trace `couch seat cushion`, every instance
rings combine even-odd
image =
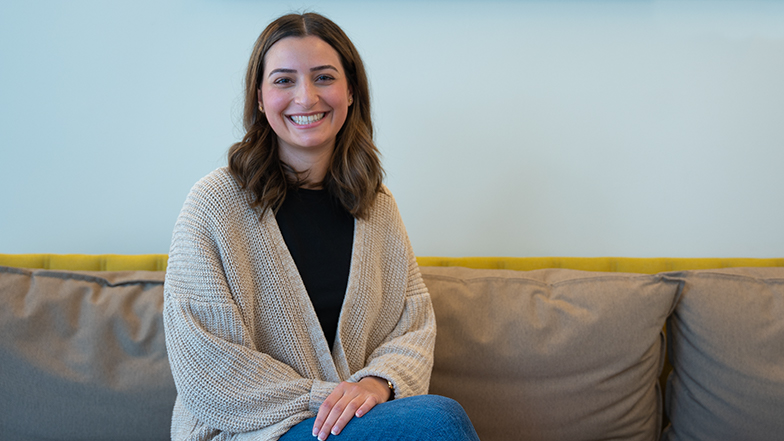
[[[664,349],[662,328],[675,303],[680,284],[655,275],[603,273],[558,269],[528,271],[478,270],[455,267],[421,267],[423,276],[433,301],[438,327],[431,393],[452,397],[464,406],[483,441],[502,440],[656,440],[661,428],[661,395],[658,378],[662,366]]]

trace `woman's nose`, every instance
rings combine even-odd
[[[300,82],[297,88],[295,98],[295,103],[307,109],[313,107],[318,101],[318,95],[315,86],[306,82]]]

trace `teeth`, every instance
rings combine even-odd
[[[322,119],[325,115],[325,113],[316,114],[307,116],[302,116],[294,115],[290,116],[293,122],[299,125],[304,125],[313,123]]]

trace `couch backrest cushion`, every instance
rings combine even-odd
[[[654,275],[589,272],[559,269],[529,271],[479,270],[455,267],[422,267],[421,271],[432,298],[438,325],[431,393],[448,396],[463,404],[483,441],[522,439],[545,441],[616,439],[649,441],[658,439],[661,428],[661,391],[657,380],[663,361],[664,346],[662,328],[679,295],[679,283]]]
[[[38,270],[0,267],[0,437],[5,440],[73,440],[77,439],[138,440],[169,439],[171,415],[176,393],[167,358],[161,314],[164,272],[81,272]]]
[[[668,378],[666,406],[671,422],[662,439],[699,441],[746,440],[781,440],[784,436],[784,268],[735,268],[731,269],[694,271],[669,274],[684,281],[684,288],[680,302],[668,323],[668,337],[672,372]]]

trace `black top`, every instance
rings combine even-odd
[[[331,349],[334,343],[340,312],[347,287],[350,270],[353,242],[354,218],[339,202],[330,196],[327,190],[314,190],[298,188],[289,190],[283,203],[275,216],[288,249],[293,258],[315,310],[325,336]]]

